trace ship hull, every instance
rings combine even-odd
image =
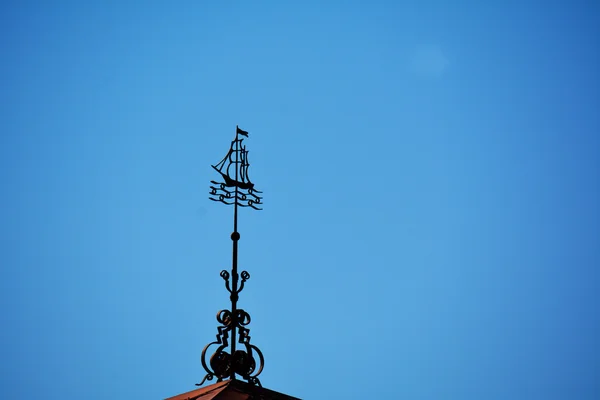
[[[253,183],[249,182],[240,182],[230,178],[227,174],[225,174],[221,173],[225,181],[225,185],[228,187],[237,187],[241,189],[253,189],[254,185]]]

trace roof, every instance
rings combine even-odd
[[[257,386],[252,385],[243,381],[237,380],[228,380],[171,397],[166,400],[231,400],[251,400],[255,399],[268,400],[300,400],[300,399]]]

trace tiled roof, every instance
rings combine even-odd
[[[221,382],[168,398],[167,400],[257,400],[300,400],[300,399],[257,386],[252,385],[242,381],[236,380],[230,380]]]

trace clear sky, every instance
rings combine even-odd
[[[261,383],[266,387],[307,399],[599,399],[600,391],[600,3],[593,1],[119,1],[4,1],[0,7],[0,399],[160,399],[193,389],[204,374],[198,357],[217,332],[216,312],[230,304],[219,272],[231,264],[232,208],[208,201],[209,180],[219,178],[210,166],[224,157],[237,125],[248,131],[252,179],[264,195],[264,211],[241,210],[240,268],[252,273],[238,304],[252,315],[251,337],[267,357]]]

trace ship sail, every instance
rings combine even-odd
[[[249,165],[247,162],[247,152],[245,146],[242,145],[243,139],[236,138],[233,142],[232,140],[230,149],[226,156],[218,163],[211,166],[221,174],[225,181],[226,186],[231,187],[237,187],[241,189],[252,189],[255,185],[248,180],[247,170]]]
[[[242,167],[243,166],[242,171],[243,169],[243,179],[248,182],[250,182],[250,179],[248,174],[248,170],[250,165],[248,161],[248,154],[249,152],[245,150],[245,146],[244,148],[243,159]]]

